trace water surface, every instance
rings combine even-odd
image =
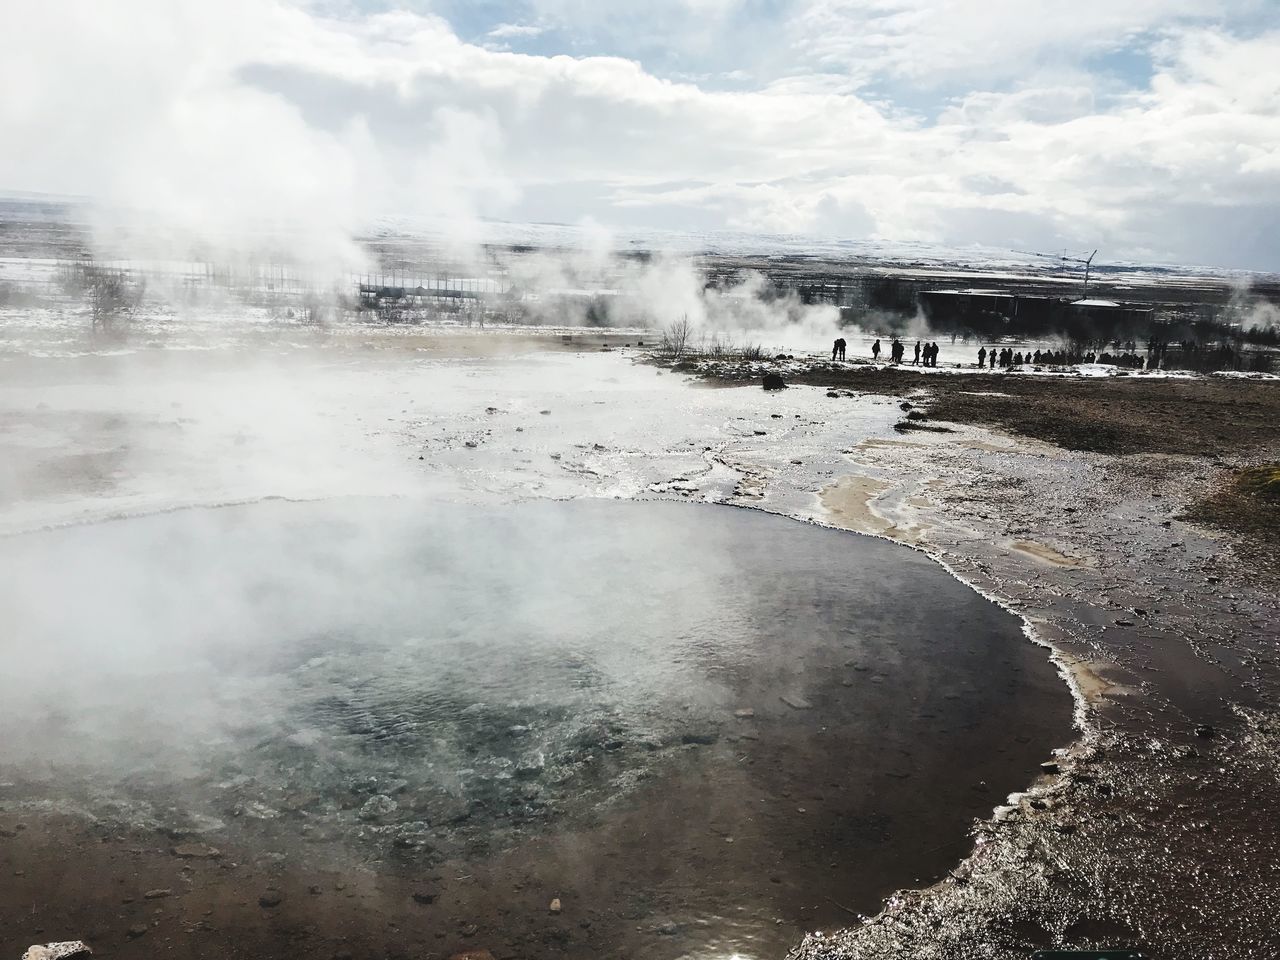
[[[0,544],[8,669],[0,680],[0,760],[19,800],[55,799],[130,828],[280,850],[300,861],[318,852],[414,882],[430,876],[440,904],[479,927],[488,944],[528,955],[730,956],[778,954],[803,931],[848,921],[897,887],[933,879],[967,849],[966,825],[1030,779],[1036,763],[1069,737],[1071,701],[1043,653],[1023,638],[1020,623],[918,553],[897,545],[751,511],[688,504],[579,501],[482,508],[404,500],[338,500],[185,511],[9,538]],[[563,935],[528,944],[512,889],[564,900]]]

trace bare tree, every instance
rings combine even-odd
[[[671,322],[664,330],[662,335],[661,352],[671,357],[678,358],[684,355],[688,348],[692,327],[687,315],[683,315],[680,320]]]
[[[146,289],[145,280],[131,281],[124,271],[95,268],[90,268],[86,271],[87,289],[92,310],[92,326],[95,331],[100,329],[106,333],[114,332],[118,323],[131,317],[142,300]]]

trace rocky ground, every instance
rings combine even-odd
[[[1156,958],[1273,957],[1280,952],[1275,916],[1280,903],[1277,701],[1280,601],[1275,590],[1276,508],[1264,465],[1280,458],[1280,383],[1231,380],[922,375],[881,368],[836,368],[820,363],[788,371],[787,380],[827,388],[831,404],[853,402],[846,391],[899,397],[905,423],[934,428],[856,444],[848,451],[852,476],[826,489],[823,501],[848,525],[922,546],[966,580],[1027,616],[1034,637],[1052,646],[1082,695],[1082,739],[1022,795],[974,828],[975,851],[946,881],[927,890],[902,892],[872,921],[840,932],[811,936],[792,953],[793,960],[878,957],[1020,957],[1036,947],[1137,947]],[[725,383],[747,378],[740,369],[722,365],[700,371]]]

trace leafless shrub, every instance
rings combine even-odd
[[[680,320],[672,322],[663,330],[660,351],[664,355],[675,358],[680,358],[686,353],[692,332],[692,326],[686,314]]]
[[[86,291],[92,310],[92,327],[95,332],[101,330],[106,333],[116,332],[119,324],[132,318],[143,300],[146,290],[146,278],[132,277],[123,270],[110,269],[87,265],[84,269]]]

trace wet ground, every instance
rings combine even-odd
[[[430,949],[477,942],[511,956],[775,957],[804,932],[873,912],[895,886],[940,878],[964,849],[964,831],[1071,736],[1071,700],[1052,665],[1022,636],[1021,623],[914,551],[882,541],[726,507],[586,501],[484,508],[345,499],[182,511],[8,538],[3,543],[3,605],[13,613],[13,641],[28,651],[1,683],[5,818],[38,819],[38,830],[12,831],[0,853],[21,875],[5,879],[4,951],[83,916],[86,897],[150,927],[144,940],[129,922],[95,938],[99,954],[146,957],[194,924],[199,935],[177,952],[215,956],[246,918],[218,911],[220,899],[244,895],[317,898],[364,884],[389,917],[411,902],[405,934]],[[63,888],[53,897],[38,862],[66,856],[43,820],[50,813],[88,817],[110,853],[130,853],[89,873],[105,895]],[[292,902],[258,947],[340,951],[351,935],[304,919]],[[268,908],[248,899],[249,927]],[[362,938],[361,950],[407,945]]]
[[[971,837],[954,837],[955,865],[940,885],[914,876],[874,923],[860,924],[843,895],[857,884],[858,864],[834,856],[836,880],[822,883],[822,857],[811,862],[798,901],[832,911],[796,954],[807,958],[927,956],[1015,958],[1038,946],[1142,945],[1153,958],[1275,957],[1280,894],[1276,871],[1277,596],[1222,533],[1187,521],[1188,505],[1219,490],[1233,467],[1280,455],[1251,401],[1229,443],[1161,448],[1141,411],[1149,404],[1159,423],[1203,423],[1206,397],[1194,387],[1135,399],[1113,417],[1104,408],[1119,385],[1050,380],[1028,392],[967,377],[953,389],[973,393],[972,414],[941,421],[924,378],[826,384],[816,364],[813,384],[767,395],[756,386],[711,390],[580,338],[576,355],[503,349],[501,356],[457,365],[440,352],[336,337],[320,345],[289,346],[270,361],[215,350],[178,360],[163,351],[8,363],[0,400],[6,431],[0,528],[12,532],[196,503],[369,493],[431,495],[477,504],[552,497],[660,498],[730,503],[875,533],[917,545],[967,581],[1026,615],[1037,639],[1054,645],[1082,698],[1080,743],[1008,805],[991,796]],[[407,956],[484,944],[462,909],[447,911],[444,938],[386,869],[345,878],[319,853],[299,872],[236,840],[215,860],[177,860],[164,842],[13,800],[5,800],[0,848],[15,901],[30,911],[52,889],[70,929],[43,927],[38,940],[95,933],[118,945],[149,915],[161,924],[138,935],[195,957],[205,935],[226,954],[233,937],[348,939],[335,955],[376,944]],[[451,876],[489,891],[476,901],[530,916],[536,944],[591,943],[597,921],[543,913],[548,880],[532,857],[518,891],[463,869]],[[1135,450],[1097,451],[1021,428],[1051,405],[1086,432],[1091,417],[1148,438]],[[173,887],[173,897],[117,903],[86,879],[127,871],[136,889]],[[685,798],[717,795],[696,777],[662,793],[672,829],[684,819]],[[208,903],[175,895],[184,875],[196,891],[226,872],[237,878]],[[905,402],[951,433],[897,432]],[[270,882],[287,894],[279,907],[261,907],[256,899]],[[618,867],[650,842],[643,827]],[[691,855],[737,847],[720,836]],[[497,956],[522,956],[527,947],[502,944]],[[600,879],[579,859],[588,887]]]

